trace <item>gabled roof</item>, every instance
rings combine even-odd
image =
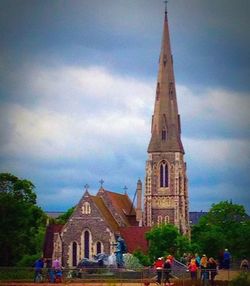
[[[52,258],[53,251],[54,245],[54,234],[56,233],[60,233],[64,225],[60,224],[51,224],[47,226],[46,231],[44,243],[43,250],[43,254],[44,258]]]
[[[127,250],[129,253],[133,253],[136,250],[140,250],[144,253],[146,253],[148,249],[148,243],[145,237],[145,233],[149,231],[152,228],[148,227],[130,226],[131,227],[126,227],[120,228],[120,233],[123,239],[124,239],[127,246]]]
[[[118,214],[122,217],[127,226],[130,226],[132,222],[133,224],[131,225],[138,225],[138,224],[135,219],[131,218],[134,216],[135,217],[136,215],[135,210],[130,199],[127,194],[121,194],[113,192],[106,190],[104,190],[108,198],[112,205],[115,209]]]
[[[91,197],[93,201],[97,207],[98,209],[101,213],[105,221],[109,224],[113,231],[117,231],[119,227],[118,223],[116,221],[112,215],[109,210],[104,203],[103,199],[101,197],[95,196],[91,196]]]

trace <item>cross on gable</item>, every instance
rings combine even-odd
[[[104,180],[102,179],[98,182],[101,184],[101,189],[103,186]]]
[[[125,193],[126,193],[128,188],[127,187],[125,184],[124,188],[123,188]]]
[[[89,187],[89,185],[87,184],[84,185],[85,191],[88,191]]]

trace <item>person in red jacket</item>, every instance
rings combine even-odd
[[[192,258],[188,266],[188,269],[190,273],[191,279],[192,280],[197,280],[197,271],[198,269],[195,258]]]
[[[161,283],[162,279],[162,275],[164,263],[163,257],[159,257],[154,263],[154,266],[157,272],[157,282],[156,282],[159,286]]]

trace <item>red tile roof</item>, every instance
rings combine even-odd
[[[102,198],[100,197],[95,196],[91,196],[92,199],[96,205],[98,209],[101,213],[106,222],[107,223],[108,223],[113,231],[117,231],[119,227],[118,223],[116,221],[112,215],[109,210],[104,203]]]
[[[135,215],[136,217],[135,210],[131,201],[127,194],[121,194],[105,190],[104,190],[112,205],[115,209],[123,219],[125,222],[127,226],[134,225],[138,225],[138,222],[136,222]]]
[[[51,224],[47,226],[46,231],[44,243],[43,250],[43,257],[46,258],[52,258],[54,243],[54,234],[57,233],[61,232],[62,229],[64,225],[60,224]]]
[[[129,253],[133,253],[136,250],[140,250],[144,253],[146,253],[148,249],[148,243],[145,237],[145,233],[151,229],[150,227],[146,227],[130,226],[131,227],[126,227],[120,228],[120,233],[122,237],[125,241],[127,246],[127,249]]]

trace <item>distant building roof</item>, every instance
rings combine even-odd
[[[201,217],[207,214],[209,212],[205,212],[202,211],[198,212],[189,212],[189,215],[190,225],[194,225],[198,223]]]
[[[45,212],[48,216],[52,218],[56,218],[64,214],[66,212],[52,211],[45,211]]]

